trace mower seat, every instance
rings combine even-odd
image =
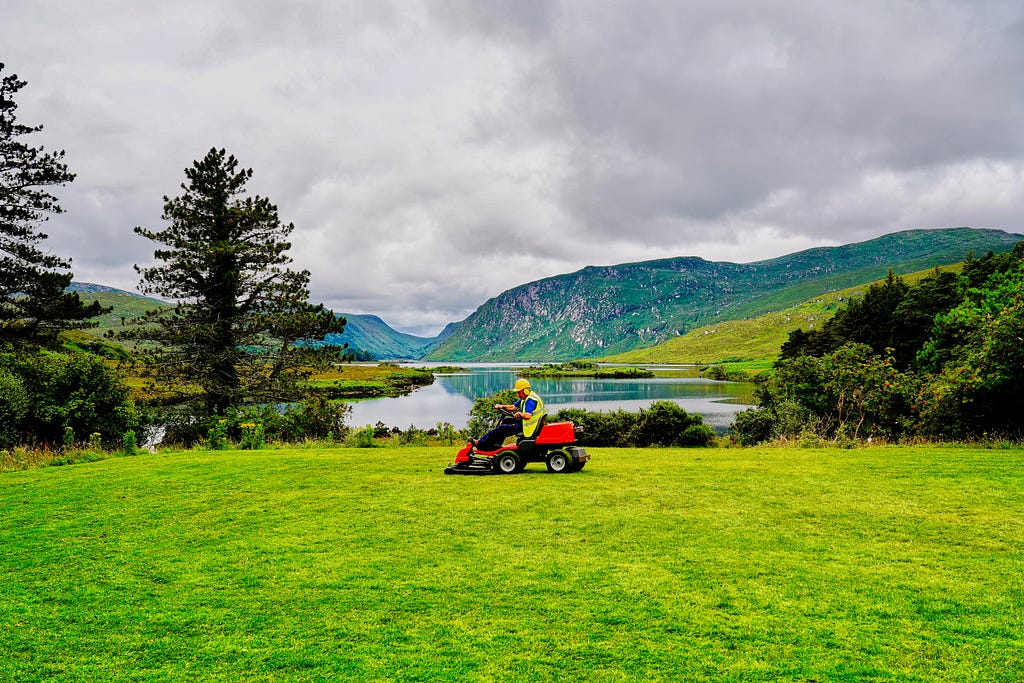
[[[546,423],[546,415],[541,417],[535,436],[527,438],[523,433],[517,434],[517,451],[525,457],[529,457],[536,445],[536,440]]]

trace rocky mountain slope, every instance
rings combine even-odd
[[[521,285],[486,302],[459,326],[457,330],[426,356],[428,360],[459,361],[559,360],[610,355],[658,344],[705,324],[750,317],[796,305],[818,295],[882,278],[890,268],[900,274],[961,261],[970,253],[1009,251],[1023,236],[997,230],[953,229],[903,231],[856,244],[812,249],[769,260],[746,264],[711,262],[692,256],[618,265],[593,267]]]

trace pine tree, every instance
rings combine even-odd
[[[18,138],[41,130],[42,126],[29,126],[17,123],[15,95],[27,84],[11,73],[0,80],[0,344],[50,343],[61,329],[88,327],[87,319],[105,312],[97,302],[85,307],[77,293],[64,292],[72,280],[69,260],[42,251],[38,246],[48,235],[39,232],[37,226],[52,214],[63,213],[55,197],[44,188],[69,184],[75,177],[63,162],[64,151],[46,152],[43,147],[31,147]],[[0,62],[0,76],[5,67]]]
[[[223,415],[228,408],[250,402],[286,401],[299,397],[299,380],[308,375],[310,364],[332,350],[303,343],[323,339],[325,334],[343,331],[345,321],[322,306],[308,303],[309,272],[288,270],[290,242],[286,241],[295,225],[281,223],[276,206],[264,197],[245,197],[245,186],[253,170],[238,170],[238,161],[223,150],[214,149],[184,172],[188,181],[179,197],[164,199],[163,219],[171,224],[159,232],[136,226],[135,232],[164,246],[153,253],[161,265],[135,269],[141,274],[140,290],[176,302],[175,308],[150,312],[127,336],[156,343],[149,346],[150,366],[162,387],[172,389],[178,402],[200,403],[208,415]]]

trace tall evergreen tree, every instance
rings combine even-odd
[[[253,170],[238,170],[238,161],[223,150],[212,149],[185,172],[188,181],[179,197],[165,199],[163,219],[171,224],[159,232],[136,226],[135,232],[164,246],[153,253],[161,265],[135,269],[141,274],[140,291],[175,301],[174,309],[150,312],[128,336],[157,343],[149,346],[151,367],[164,387],[176,387],[176,398],[183,402],[200,401],[207,414],[223,415],[229,407],[251,402],[294,400],[299,394],[299,382],[317,356],[331,348],[307,346],[303,341],[322,340],[326,333],[342,333],[345,321],[322,306],[308,303],[309,272],[288,270],[290,244],[286,239],[295,227],[281,222],[276,206],[264,197],[243,197]]]
[[[27,84],[14,74],[7,74],[0,80],[0,343],[18,344],[51,342],[61,329],[89,326],[87,319],[104,312],[97,302],[85,307],[76,293],[65,292],[72,279],[69,260],[42,251],[37,245],[48,237],[39,231],[37,226],[62,210],[56,198],[44,188],[68,184],[75,177],[63,162],[64,151],[48,152],[42,147],[32,147],[21,141],[21,137],[42,130],[42,125],[29,126],[17,123],[15,95]],[[0,76],[5,65],[0,63]]]

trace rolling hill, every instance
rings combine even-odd
[[[702,326],[729,320],[738,320],[788,308],[827,293],[880,279],[891,269],[901,275],[961,261],[969,254],[1008,251],[1024,236],[996,230],[955,228],[897,232],[864,242],[802,251],[778,258],[746,264],[711,262],[693,256],[590,268],[521,285],[487,301],[425,358],[432,361],[556,361],[609,356],[659,344]]]
[[[768,367],[777,360],[781,346],[788,338],[789,333],[798,328],[811,330],[819,328],[850,300],[863,295],[872,282],[826,293],[792,307],[751,318],[725,321],[698,328],[658,345],[600,358],[604,362],[647,364],[654,363],[691,364],[737,363],[762,369]],[[905,282],[912,284],[933,273],[933,268],[902,276]],[[962,265],[958,263],[941,269],[959,271]]]

